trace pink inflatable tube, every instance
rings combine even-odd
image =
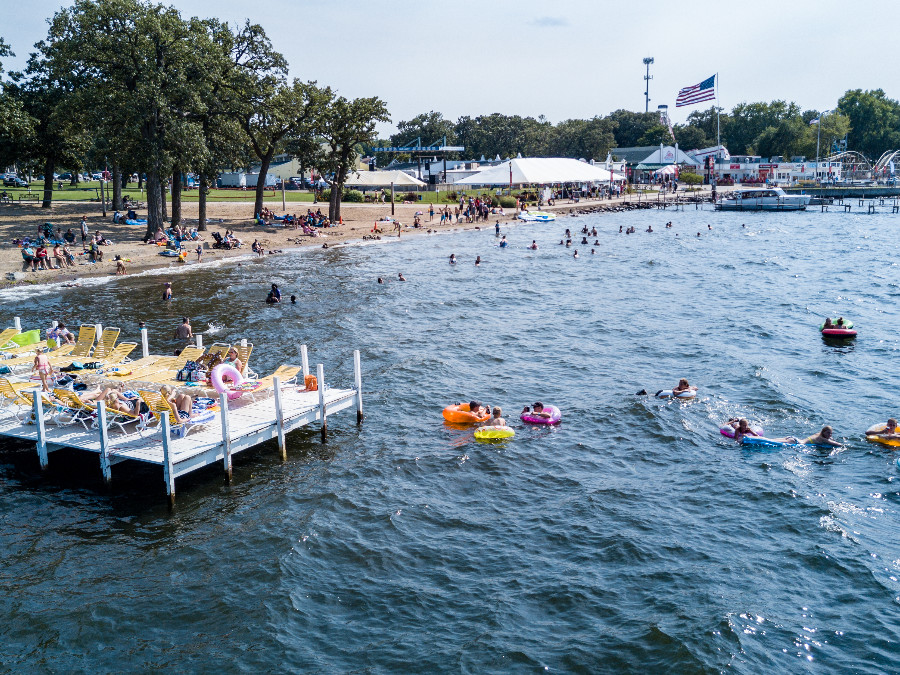
[[[238,370],[230,364],[223,363],[214,367],[210,376],[211,383],[214,389],[219,393],[225,393],[229,400],[235,400],[243,395],[243,391],[235,391],[231,388],[237,387],[243,383],[244,379]],[[231,382],[230,386],[224,383],[225,378]]]
[[[556,406],[550,405],[544,405],[543,411],[550,414],[550,418],[538,416],[527,413],[520,414],[520,418],[523,422],[531,424],[547,424],[551,425],[559,423],[561,420],[561,412]]]

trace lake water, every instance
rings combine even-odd
[[[147,321],[153,352],[172,350],[168,337],[185,314],[209,343],[247,338],[257,346],[250,364],[261,373],[298,360],[304,342],[332,385],[352,383],[352,349],[362,350],[366,421],[358,429],[351,411],[332,417],[327,444],[312,427],[290,436],[285,464],[271,445],[236,458],[234,483],[226,487],[218,466],[179,480],[176,507],[168,511],[160,469],[126,463],[113,466],[113,489],[103,491],[96,457],[67,451],[51,454],[48,474],[40,475],[33,446],[3,442],[0,458],[0,671],[463,672],[883,673],[900,671],[900,493],[894,452],[864,442],[864,429],[896,413],[899,216],[850,214],[725,214],[691,210],[586,216],[504,228],[512,246],[499,250],[492,230],[416,238],[396,244],[307,251],[166,276],[149,275],[53,292],[18,290],[0,296],[0,314],[32,328],[55,318],[123,327],[122,339],[138,339],[137,321]],[[847,446],[836,451],[790,448],[767,452],[745,450],[717,433],[720,422],[736,414],[762,424],[768,435],[809,435],[828,423]],[[443,406],[473,397],[502,407],[518,433],[510,443],[483,444],[441,422]],[[517,412],[537,399],[560,406],[564,422],[557,428],[527,428],[518,422]],[[815,330],[825,315],[852,319],[861,335],[848,345],[826,344]],[[633,395],[673,386],[681,376],[701,388],[694,402],[674,402]],[[598,227],[598,246],[576,244],[580,258],[557,244],[567,226],[576,234],[583,225]],[[299,305],[265,306],[262,301],[269,282],[301,297]],[[162,279],[174,281],[176,300],[168,307],[158,302]]]

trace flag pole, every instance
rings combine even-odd
[[[721,151],[720,130],[720,118],[718,97],[719,81],[719,75],[717,72],[715,78],[716,103],[717,123],[717,149],[715,154],[715,158],[718,159]],[[715,173],[715,164],[713,169]]]

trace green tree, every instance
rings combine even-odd
[[[431,144],[441,141],[445,136],[449,145],[456,144],[456,136],[454,126],[452,122],[444,118],[442,113],[431,111],[427,113],[422,113],[407,121],[400,121],[397,125],[398,132],[390,137],[391,146],[406,146],[420,138],[423,144]]]
[[[341,198],[343,187],[361,144],[371,143],[376,137],[375,127],[378,122],[389,122],[390,118],[385,103],[377,97],[355,99],[351,101],[342,96],[336,98],[326,110],[321,123],[321,132],[326,144],[326,150],[321,162],[321,168],[333,175],[329,211],[329,218],[333,223],[340,219]]]
[[[675,142],[671,133],[667,127],[661,124],[657,124],[648,128],[638,140],[638,146],[661,145],[670,145]]]
[[[770,129],[785,130],[781,123],[800,118],[800,108],[794,103],[777,100],[770,103],[760,102],[739,104],[733,108],[727,128],[723,128],[722,133],[723,142],[732,154],[763,154],[756,145],[758,138],[771,145],[775,133],[781,138],[781,131],[770,131]]]
[[[549,154],[555,156],[582,159],[605,159],[610,150],[615,144],[615,123],[606,118],[595,117],[590,120],[572,119],[566,120],[557,124],[550,135]]]
[[[291,84],[279,83],[247,93],[248,104],[240,120],[241,126],[249,139],[251,148],[261,163],[256,190],[254,214],[259,214],[262,209],[266,175],[273,156],[284,147],[283,142],[288,135],[299,136],[315,136],[322,124],[321,120],[334,96],[330,88],[319,88],[315,82],[304,83],[295,79]]]
[[[638,113],[621,109],[613,112],[608,116],[609,120],[615,123],[615,133],[616,147],[634,147],[642,145],[641,141],[646,133],[653,127],[660,126],[660,116],[656,113]],[[648,144],[658,146],[658,142]]]
[[[21,141],[33,134],[34,120],[26,111],[18,95],[19,90],[10,88],[10,84],[0,78],[0,164],[5,165],[14,163],[21,158],[20,153],[22,152]],[[0,59],[15,55],[1,37],[0,37]],[[3,75],[2,61],[0,61],[0,76]]]
[[[674,128],[675,139],[678,143],[680,148],[685,151],[690,150],[711,147],[715,145],[715,139],[709,139],[703,129],[699,126],[695,126],[688,124],[683,125],[675,125]]]
[[[164,223],[164,182],[181,159],[203,152],[202,129],[198,119],[206,103],[202,100],[205,59],[211,48],[200,20],[184,21],[174,8],[148,4],[137,0],[77,0],[72,7],[62,9],[51,19],[49,32],[42,51],[57,74],[70,70],[69,80],[83,110],[93,113],[93,128],[100,135],[113,140],[134,167],[147,174],[148,238]]]
[[[848,148],[858,151],[875,160],[885,151],[900,148],[900,103],[888,97],[882,89],[864,91],[860,89],[847,91],[838,101],[838,110],[849,119]]]

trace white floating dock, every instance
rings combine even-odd
[[[192,423],[185,437],[171,438],[169,418],[165,415],[157,425],[140,432],[132,425],[125,434],[116,428],[107,429],[106,420],[107,413],[102,403],[98,404],[98,428],[87,429],[79,422],[61,425],[50,422],[39,395],[34,397],[33,422],[24,425],[8,408],[0,412],[0,436],[35,442],[42,469],[47,467],[50,453],[61,448],[72,448],[98,454],[104,481],[111,481],[111,466],[126,460],[133,460],[162,466],[169,502],[174,502],[176,478],[220,461],[230,481],[233,455],[277,438],[282,459],[286,459],[285,435],[303,426],[319,421],[323,440],[326,436],[328,415],[356,405],[358,424],[362,421],[361,373],[359,351],[354,351],[354,389],[335,389],[325,385],[323,365],[317,365],[318,391],[302,391],[297,384],[282,384],[274,377],[271,396],[258,400],[250,400],[248,396],[229,402],[225,394],[219,396],[219,411],[211,412],[208,421]],[[308,372],[306,349],[302,349],[304,372]]]

